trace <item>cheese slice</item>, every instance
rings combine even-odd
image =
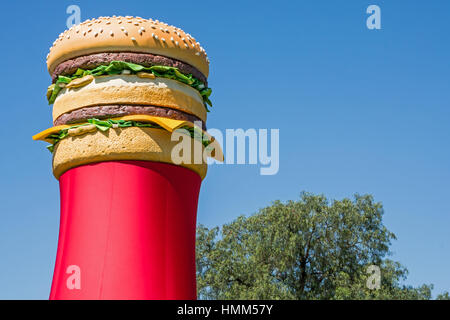
[[[150,122],[158,125],[169,132],[172,132],[182,127],[196,127],[192,122],[161,117],[146,115],[129,115],[120,117],[112,118],[110,119],[115,120],[133,121],[142,122]],[[49,143],[53,143],[53,140],[47,138],[49,135],[58,133],[59,131],[75,126],[73,125],[88,124],[88,122],[84,122],[68,125],[61,125],[52,127],[45,130],[33,136],[33,140],[39,140],[44,141]],[[219,161],[224,161],[223,153],[219,144],[212,136],[202,129],[203,135],[213,142],[210,144],[214,147],[214,151],[212,153],[213,158]]]
[[[72,127],[69,125],[58,125],[60,126],[55,126],[47,129],[33,136],[33,140],[39,140],[51,143],[53,141],[45,138],[52,134],[57,133],[61,130]]]

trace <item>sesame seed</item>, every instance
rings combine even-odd
[[[98,36],[98,32],[97,31],[94,35],[94,37],[97,37]]]
[[[84,37],[86,35],[86,31],[84,31],[83,34]]]
[[[176,41],[175,44],[177,47],[179,45],[178,41]]]
[[[195,54],[196,56],[200,56],[200,52],[196,52]]]
[[[188,48],[189,47],[188,44],[185,44],[185,47]]]
[[[158,40],[159,39],[157,35],[155,35],[155,39]]]
[[[137,40],[133,37],[131,37],[132,42],[133,41],[135,41]]]
[[[126,29],[123,27],[119,28],[123,31]]]
[[[103,31],[102,27],[100,30],[99,28],[99,32],[102,33]]]
[[[165,38],[161,38],[161,39],[164,43],[166,41]]]
[[[114,34],[112,30],[110,33],[110,36],[114,36]]]

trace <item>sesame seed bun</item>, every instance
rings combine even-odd
[[[85,21],[63,32],[53,44],[47,57],[47,65],[49,73],[52,74],[58,64],[66,60],[95,53],[108,52],[127,52],[150,53],[164,56],[179,60],[195,67],[207,78],[209,73],[209,61],[205,51],[194,38],[180,29],[158,21],[136,17],[114,17],[102,17]]]
[[[176,80],[158,77],[154,79],[145,78],[141,78],[135,75],[110,75],[94,77],[91,83],[84,86],[76,88],[65,88],[60,92],[53,105],[53,122],[62,115],[74,110],[90,106],[95,106],[113,104],[148,105],[159,106],[179,110],[193,115],[206,122],[207,113],[201,96],[197,90]]]
[[[159,129],[140,127],[129,127],[125,128],[110,129],[104,132],[98,130],[77,136],[69,136],[59,141],[56,145],[53,154],[53,170],[54,176],[58,179],[63,173],[72,168],[92,163],[117,160],[139,160],[159,162],[173,164],[171,157],[171,153],[175,145],[179,143],[178,141],[171,141],[171,134],[165,130]],[[202,179],[206,176],[207,167],[207,163],[195,164],[193,158],[190,164],[179,164],[199,174]],[[194,144],[199,144],[203,151],[203,147],[199,141],[192,139],[192,150],[194,150]]]

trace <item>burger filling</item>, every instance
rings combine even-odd
[[[146,127],[150,128],[163,129],[162,127],[156,124],[129,120],[112,120],[114,119],[100,120],[95,118],[87,119],[87,123],[78,124],[61,130],[57,133],[47,136],[46,139],[51,140],[52,144],[46,147],[51,152],[53,152],[56,144],[61,140],[69,136],[75,136],[98,130],[103,131],[107,131],[112,128],[114,129],[132,127]],[[179,129],[186,129],[189,133],[190,137],[201,142],[204,147],[208,147],[212,142],[202,131],[199,127],[194,127],[184,126]]]
[[[197,90],[203,99],[206,110],[209,111],[207,105],[212,106],[209,96],[211,95],[212,89],[208,88],[205,79],[203,81],[193,75],[193,73],[184,73],[181,71],[192,71],[194,68],[178,61],[177,66],[157,65],[151,65],[151,61],[140,64],[125,61],[115,60],[107,62],[84,62],[80,59],[77,63],[73,61],[77,59],[64,62],[58,66],[53,74],[54,78],[54,83],[47,89],[47,97],[49,104],[53,104],[62,88],[69,86],[76,87],[84,85],[90,82],[96,76],[126,74],[135,74],[143,78],[147,77],[150,78],[161,77],[176,80],[186,84]],[[90,66],[96,66],[91,69],[86,69]],[[198,76],[199,72],[193,71]],[[182,65],[184,67],[178,68]],[[67,73],[70,71],[74,73]],[[174,61],[173,59],[168,59]]]
[[[146,53],[118,52],[111,52],[109,53],[100,53],[77,57],[60,63],[55,69],[52,74],[52,82],[55,82],[59,75],[68,76],[74,74],[77,70],[79,68],[86,70],[90,70],[102,65],[106,65],[113,61],[123,61],[141,65],[147,67],[158,65],[174,67],[184,74],[191,74],[196,78],[203,82],[207,86],[207,79],[198,69],[184,62],[163,56]]]
[[[70,124],[85,121],[91,118],[95,118],[100,119],[120,117],[128,115],[138,115],[138,114],[162,117],[171,118],[171,119],[188,121],[194,123],[201,122],[201,126],[203,130],[206,130],[205,123],[198,118],[197,116],[189,114],[179,110],[157,106],[120,105],[104,105],[100,106],[94,106],[77,109],[63,114],[54,121],[55,126],[59,125]]]

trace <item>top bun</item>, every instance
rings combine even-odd
[[[63,32],[53,44],[47,57],[47,64],[48,70],[51,75],[57,65],[66,60],[85,55],[106,52],[129,52],[150,53],[164,56],[179,60],[195,67],[207,78],[209,73],[209,60],[204,49],[200,45],[191,35],[176,27],[154,20],[128,16],[124,17],[113,16],[87,20]]]

